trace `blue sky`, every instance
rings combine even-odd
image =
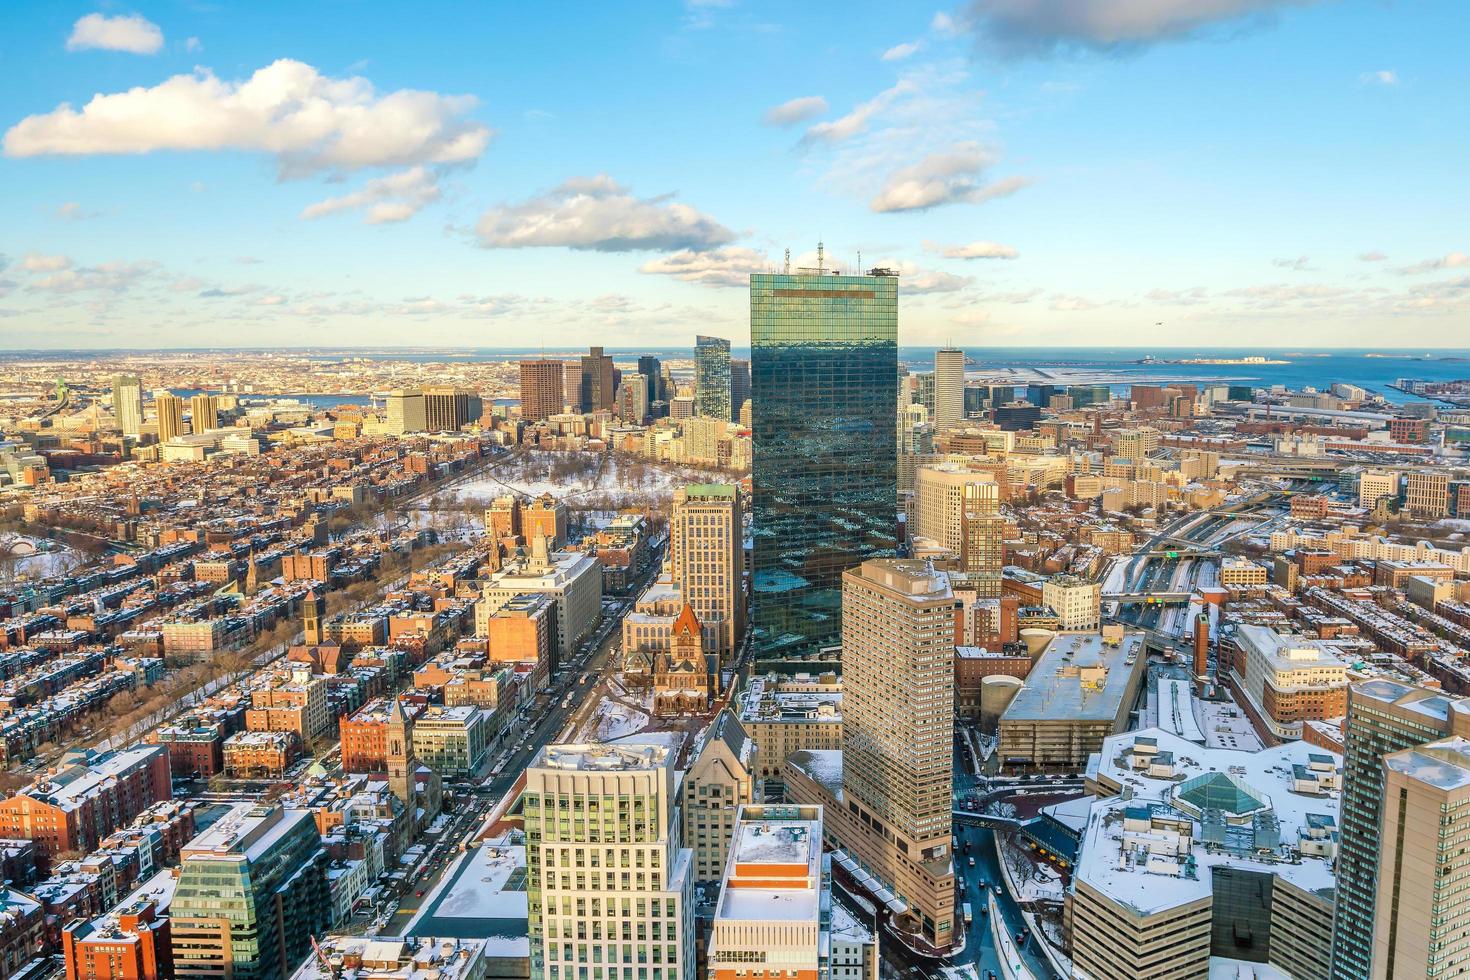
[[[0,346],[17,347],[348,345],[674,345],[704,331],[746,342],[748,272],[809,261],[820,237],[834,262],[901,269],[901,343],[1466,347],[1470,315],[1470,199],[1464,190],[1470,5],[1284,0],[979,0],[958,6],[705,2],[520,4],[275,3],[7,4],[0,22]]]

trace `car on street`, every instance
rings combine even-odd
[[[968,858],[968,866],[972,868],[976,866],[976,859],[972,856]]]

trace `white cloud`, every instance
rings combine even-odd
[[[915,84],[910,79],[902,79],[895,85],[853,108],[850,112],[836,120],[815,124],[807,129],[803,137],[803,143],[840,143],[866,131],[871,121],[896,100],[915,91]]]
[[[28,272],[36,273],[60,271],[71,267],[72,261],[69,257],[62,255],[46,255],[31,253],[22,260],[21,267]]]
[[[52,262],[61,258],[65,264],[49,264],[43,267],[50,270],[48,274],[34,278],[26,284],[29,290],[69,294],[88,292],[122,293],[158,270],[157,263],[145,261],[135,262],[111,262],[89,267],[72,267],[71,261],[62,257],[33,257]],[[40,268],[32,269],[28,264],[27,269],[40,272]]]
[[[1303,255],[1295,257],[1277,258],[1272,260],[1272,265],[1279,268],[1287,269],[1293,271],[1312,271],[1313,269],[1307,256]]]
[[[1363,73],[1359,78],[1360,83],[1373,84],[1391,87],[1399,84],[1400,80],[1396,72],[1392,70],[1379,70]]]
[[[139,15],[121,15],[110,17],[92,12],[76,21],[66,44],[68,51],[96,49],[147,55],[155,54],[162,48],[164,40],[162,32],[157,26]]]
[[[329,78],[303,62],[284,59],[258,70],[246,81],[222,81],[206,69],[173,77],[153,87],[96,95],[79,111],[64,103],[51,113],[29,116],[5,133],[4,149],[7,156],[78,155],[152,152],[162,150],[247,150],[274,154],[282,178],[300,177],[323,171],[351,171],[359,168],[471,162],[484,151],[493,133],[486,127],[465,117],[475,104],[475,98],[404,89],[379,95],[365,78]]]
[[[953,203],[979,203],[1014,193],[1029,183],[1025,178],[1013,177],[989,184],[982,181],[983,171],[995,162],[995,157],[977,142],[970,141],[954,145],[948,150],[929,155],[916,164],[898,169],[889,175],[882,188],[869,204],[870,210],[880,213],[922,210]]]
[[[356,191],[314,203],[303,210],[300,217],[309,220],[349,210],[365,210],[365,223],[379,224],[403,221],[418,213],[423,207],[439,199],[440,193],[437,176],[430,168],[418,166],[369,181]]]
[[[754,249],[742,247],[726,247],[702,251],[686,249],[650,260],[639,267],[639,271],[646,274],[666,275],[683,281],[712,286],[744,288],[748,283],[750,274],[768,265],[766,255]]]
[[[1186,306],[1197,305],[1205,301],[1208,297],[1208,291],[1203,287],[1192,287],[1184,290],[1154,289],[1145,294],[1145,298],[1155,303],[1163,305],[1177,305]]]
[[[1377,250],[1373,250],[1357,254],[1358,260],[1363,262],[1378,263],[1386,261],[1388,258],[1387,254]]]
[[[919,51],[922,46],[922,42],[918,41],[899,43],[891,47],[882,54],[881,60],[885,62],[897,61],[907,59]]]
[[[190,53],[197,53],[203,50],[203,45],[199,37],[190,37],[186,39],[185,46],[186,51]]]
[[[1053,311],[1070,312],[1087,311],[1097,308],[1100,304],[1085,297],[1061,294],[1052,296],[1050,307]]]
[[[991,320],[990,312],[978,310],[966,310],[949,317],[950,321],[956,324],[970,326],[976,326],[986,324]]]
[[[768,110],[764,116],[764,122],[769,125],[784,126],[806,121],[821,115],[828,111],[828,103],[823,96],[805,96],[791,99]]]
[[[507,205],[485,211],[476,226],[480,243],[487,248],[552,247],[607,251],[709,249],[732,241],[735,233],[693,207],[671,200],[669,195],[639,199],[604,173],[590,177],[574,177],[548,192],[517,205]]]
[[[1310,5],[1317,0],[972,0],[962,18],[954,22],[975,31],[983,41],[1003,53],[1013,55],[1042,55],[1067,48],[1101,51],[1127,50],[1163,40],[1187,38],[1213,26],[1246,20],[1264,20],[1283,9]]]
[[[949,13],[941,11],[935,13],[932,18],[930,24],[931,31],[946,36],[956,36],[963,30],[959,21]]]
[[[893,268],[900,273],[900,291],[906,295],[916,295],[957,292],[973,284],[972,278],[943,271],[924,268],[910,262],[894,262],[890,260],[881,260],[874,264],[879,267]]]
[[[932,242],[924,242],[925,248],[947,258],[968,260],[981,259],[1016,259],[1020,254],[1014,247],[990,241],[976,241],[967,244],[945,245]]]
[[[1470,254],[1456,251],[1439,258],[1426,260],[1396,270],[1401,274],[1408,275],[1419,274],[1446,269],[1470,267]]]
[[[230,286],[215,286],[203,289],[198,292],[198,297],[207,299],[228,298],[233,298],[258,292],[266,287],[258,284],[238,284]]]

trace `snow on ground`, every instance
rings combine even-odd
[[[1196,718],[1205,737],[1207,747],[1237,749],[1250,752],[1260,751],[1264,746],[1243,710],[1233,703],[1196,699],[1194,703]]]
[[[597,707],[589,722],[584,727],[584,733],[590,729],[591,741],[604,742],[625,737],[642,731],[650,721],[649,715],[633,707],[611,699],[604,699]]]
[[[695,483],[732,482],[740,477],[736,473],[624,457],[591,452],[543,453],[538,452],[495,464],[481,477],[456,485],[448,492],[458,499],[491,498],[511,493],[533,496],[550,493],[560,498],[571,498],[601,491],[642,492],[662,496],[671,495],[676,488]]]

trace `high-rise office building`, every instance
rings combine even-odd
[[[667,745],[550,745],[539,751],[526,771],[523,810],[527,846],[528,896],[533,975],[552,980],[623,980],[639,970],[646,980],[691,980],[695,977],[692,851],[680,847],[674,757]]]
[[[331,925],[331,898],[325,872],[329,861],[310,810],[289,810],[276,805],[242,803],[183,847],[177,886],[170,909],[175,973],[180,978],[276,980],[289,976],[311,952],[311,939]]]
[[[742,407],[750,398],[751,388],[750,361],[746,359],[732,359],[730,363],[731,373],[730,399],[731,405],[731,421],[739,421]]]
[[[1331,977],[1336,980],[1430,975],[1407,969],[1390,974],[1374,940],[1382,928],[1394,933],[1395,902],[1405,902],[1403,892],[1384,894],[1385,872],[1391,870],[1402,877],[1402,854],[1394,854],[1395,868],[1385,869],[1382,864],[1385,847],[1392,851],[1407,844],[1419,862],[1432,862],[1426,849],[1443,842],[1433,837],[1385,838],[1385,809],[1393,810],[1396,824],[1404,823],[1397,795],[1389,796],[1385,757],[1446,738],[1470,736],[1470,700],[1456,698],[1437,690],[1376,678],[1350,687],[1345,729],[1340,847],[1336,870],[1336,899],[1332,940]],[[1428,919],[1419,918],[1412,926],[1421,930]]]
[[[426,418],[423,392],[418,389],[398,389],[390,392],[387,397],[387,427],[390,432],[397,435],[424,431],[426,427]]]
[[[480,399],[477,393],[469,389],[450,386],[431,386],[423,389],[425,429],[431,432],[454,432],[480,416]]]
[[[166,392],[157,396],[154,401],[158,425],[158,438],[160,442],[165,442],[183,433],[183,399],[171,393]]]
[[[937,430],[942,431],[953,427],[964,419],[964,353],[960,349],[946,347],[936,351],[934,363],[934,421]]]
[[[691,485],[675,492],[669,524],[669,566],[671,579],[702,624],[715,623],[720,638],[718,652],[725,657],[733,654],[744,633],[743,556],[742,508],[738,488],[732,484]]]
[[[666,400],[662,380],[663,367],[659,358],[651,355],[643,355],[638,358],[637,367],[638,371],[646,380],[648,397],[651,402]]]
[[[867,561],[843,575],[843,717],[842,789],[845,805],[837,836],[846,853],[908,903],[897,923],[940,949],[954,941],[954,876],[951,856],[954,658],[954,595],[946,576],[921,561],[885,559]]]
[[[1470,871],[1470,740],[1456,737],[1385,756],[1382,823],[1375,842],[1380,854],[1373,948],[1373,980],[1407,977],[1441,977],[1463,974],[1470,926],[1470,902],[1465,895],[1465,881]]]
[[[616,383],[613,361],[610,355],[605,355],[603,347],[589,347],[589,354],[581,357],[581,369],[579,385],[581,411],[588,412],[613,409]]]
[[[701,335],[696,337],[695,356],[695,408],[698,415],[726,420],[731,419],[731,385],[730,342],[722,338]]]
[[[565,372],[563,362],[556,360],[539,359],[521,361],[519,365],[521,416],[526,421],[540,421],[565,410]]]
[[[647,378],[639,372],[624,375],[618,387],[616,413],[622,421],[641,425],[649,414],[650,402],[647,392]]]
[[[839,641],[841,626],[841,573],[868,558],[894,555],[896,547],[897,278],[889,274],[837,276],[811,270],[791,274],[754,274],[750,279],[754,464],[754,515],[753,614],[760,659],[766,662],[812,654]]]
[[[119,375],[115,376],[112,390],[114,415],[121,432],[126,436],[138,437],[141,433],[143,414],[142,389],[140,379],[135,375]]]
[[[214,397],[204,393],[194,394],[190,400],[191,416],[191,428],[194,433],[201,433],[218,427],[218,413]]]
[[[583,393],[582,388],[582,364],[580,360],[570,360],[563,362],[564,372],[564,386],[565,398],[572,411],[577,412],[585,411],[585,407],[582,402]]]

